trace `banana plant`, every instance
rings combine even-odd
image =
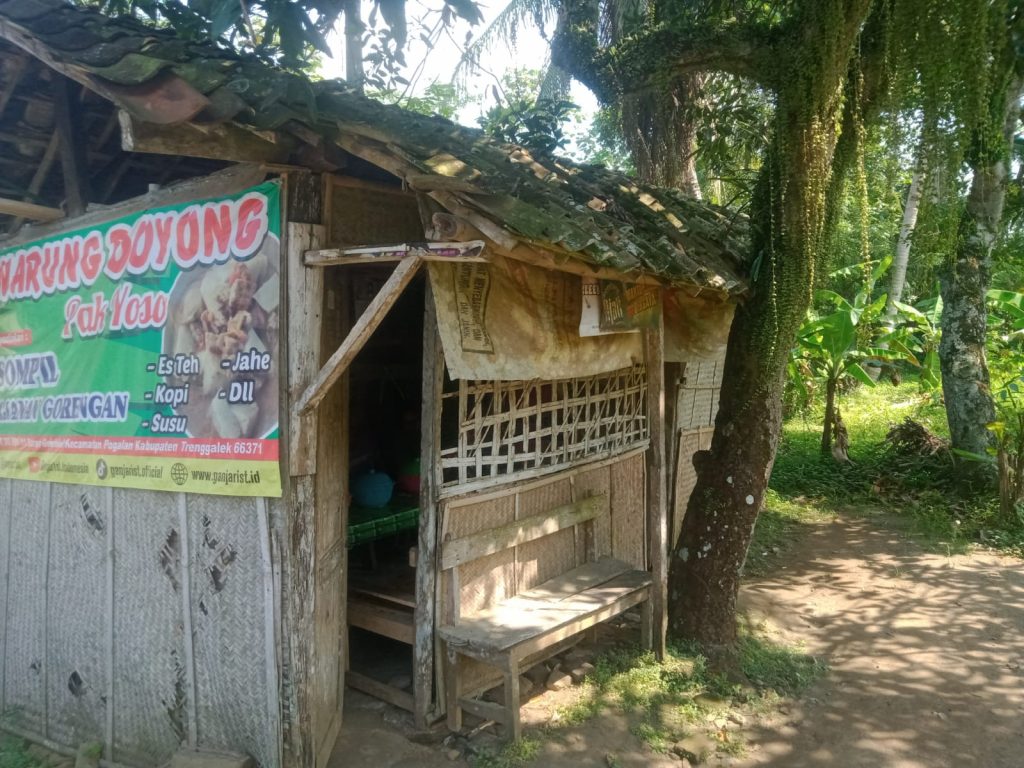
[[[844,377],[873,388],[876,382],[861,364],[866,361],[905,359],[909,352],[899,343],[896,347],[884,348],[877,345],[883,334],[879,321],[888,297],[884,294],[872,301],[866,292],[859,293],[852,303],[833,291],[818,291],[818,300],[832,305],[833,311],[825,315],[808,318],[800,329],[795,356],[803,363],[802,367],[825,384],[825,412],[821,444],[822,454],[833,454],[833,438],[836,433],[843,434],[844,429],[837,404],[839,386]],[[836,449],[842,452],[838,459],[845,460],[845,445],[839,444]]]
[[[941,296],[937,294],[933,297],[920,301],[915,306],[899,302],[892,302],[897,311],[893,330],[888,334],[887,345],[903,353],[903,358],[914,369],[921,388],[926,391],[937,390],[941,385],[941,373],[938,349],[941,336],[941,317],[943,305]]]

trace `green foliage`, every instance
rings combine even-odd
[[[477,120],[485,133],[501,141],[521,145],[538,154],[551,154],[565,147],[569,140],[564,126],[579,110],[571,101],[560,99],[551,99],[540,96],[543,75],[541,71],[521,68],[512,70],[504,75],[499,85],[491,86],[490,92],[495,103]]]
[[[540,750],[541,741],[535,738],[525,737],[507,744],[496,752],[487,752],[474,756],[471,760],[472,768],[521,768],[533,762]]]
[[[988,349],[994,384],[993,390],[997,419],[989,426],[996,438],[992,451],[999,473],[1000,511],[1004,528],[1024,534],[1024,293],[993,289],[988,293],[991,320]]]
[[[449,83],[434,82],[425,89],[423,93],[417,96],[406,95],[393,89],[373,90],[366,93],[369,97],[388,104],[396,104],[410,111],[425,115],[438,115],[445,118],[454,120],[461,109],[473,102],[463,96],[455,86]]]
[[[887,384],[856,390],[846,397],[843,416],[849,428],[859,438],[850,445],[851,464],[841,466],[820,454],[817,418],[821,412],[820,405],[785,422],[781,444],[771,478],[771,487],[783,503],[813,508],[819,515],[833,513],[890,515],[902,520],[927,545],[941,552],[960,551],[973,544],[982,544],[1024,554],[1024,530],[1004,526],[997,499],[991,495],[962,492],[955,479],[952,456],[948,452],[912,457],[895,454],[887,445],[886,436],[891,427],[910,417],[937,434],[948,439],[944,407],[938,398],[920,392],[913,382],[896,387]]]
[[[520,145],[536,153],[548,155],[564,147],[569,140],[564,131],[563,124],[577,108],[571,101],[538,99],[532,102],[522,100],[492,107],[479,121],[484,131],[498,140]]]
[[[0,768],[42,768],[42,764],[28,753],[26,741],[0,732]]]
[[[169,26],[186,39],[216,41],[235,50],[245,51],[288,68],[301,69],[309,66],[317,55],[333,55],[326,37],[335,27],[345,8],[344,0],[182,0],[96,0],[94,4],[110,15],[143,17],[156,24]],[[371,14],[373,18],[379,13],[383,21],[376,40],[369,45],[371,64],[394,72],[405,63],[400,53],[408,41],[407,3],[403,0],[375,0]],[[474,24],[482,20],[481,11],[474,0],[439,0],[434,9],[442,24],[449,25],[459,18]]]

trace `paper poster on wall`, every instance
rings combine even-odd
[[[0,476],[22,479],[243,496],[280,496],[278,347],[280,278],[280,184],[272,181],[233,196],[139,212],[108,223],[0,251]]]
[[[619,333],[598,338],[581,336],[581,279],[576,275],[534,267],[495,255],[489,263],[452,263],[430,262],[428,266],[448,373],[454,379],[518,381],[537,379],[554,380],[605,373],[631,366],[643,359],[639,334]]]
[[[477,263],[462,263],[457,265],[453,273],[454,289],[462,351],[466,352],[485,353],[494,353],[494,347],[486,323],[486,314],[488,298],[490,290],[490,270],[486,265]]]
[[[621,333],[629,333],[653,326],[657,320],[659,309],[659,289],[654,286],[640,285],[588,277],[582,277],[582,303],[580,327],[580,335],[585,337]]]

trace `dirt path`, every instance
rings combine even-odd
[[[799,646],[829,664],[831,670],[797,702],[785,702],[777,716],[748,720],[741,730],[748,747],[743,757],[713,757],[706,762],[711,766],[802,768],[1024,768],[1024,563],[985,553],[949,557],[926,553],[899,531],[898,522],[853,516],[807,526],[779,557],[769,576],[747,582],[741,596],[741,612],[780,642]],[[608,712],[545,742],[532,765],[547,768],[667,768],[682,764],[673,756],[653,753],[632,734],[628,718]],[[380,704],[364,699],[346,713],[346,722],[332,768],[407,768],[466,764],[456,755],[448,756],[444,747],[412,744],[397,732]],[[523,710],[528,720],[541,721],[552,706],[541,696]]]
[[[1021,768],[1024,764],[1024,563],[986,553],[949,557],[925,553],[890,525],[853,517],[813,526],[783,557],[773,576],[748,583],[742,593],[742,609],[754,620],[766,619],[789,643],[803,641],[808,652],[826,659],[831,671],[780,719],[761,724],[746,735],[751,749],[738,766],[785,766],[789,768]]]

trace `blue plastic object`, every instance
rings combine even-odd
[[[386,506],[392,498],[394,486],[394,482],[387,474],[371,470],[357,476],[353,481],[352,490],[353,499],[357,505],[372,508],[381,508]]]

